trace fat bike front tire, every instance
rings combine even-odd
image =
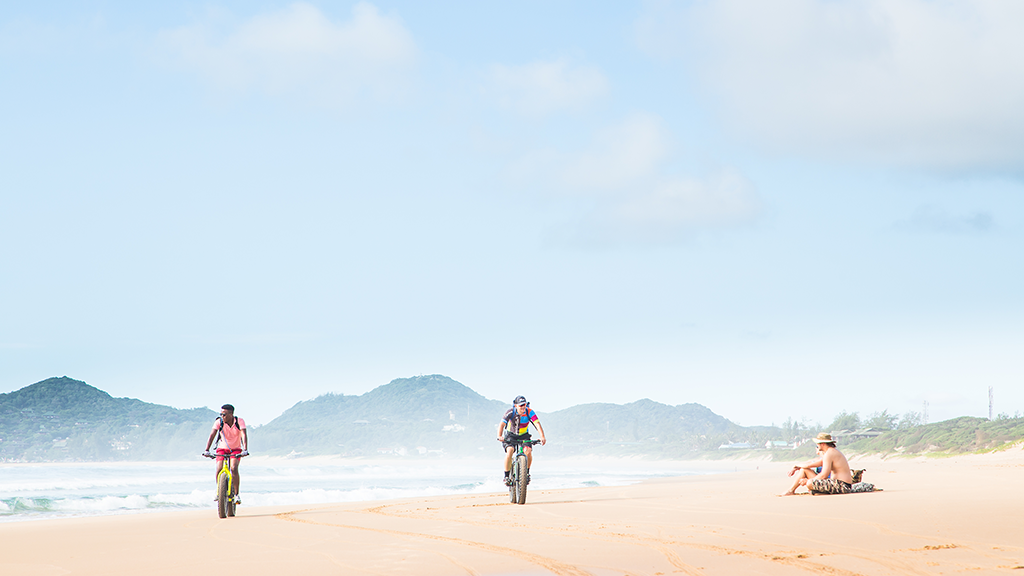
[[[517,502],[520,506],[526,503],[528,475],[527,457],[523,453],[517,456],[516,462],[517,474],[514,481],[513,489],[517,494]]]
[[[218,498],[217,502],[218,510],[218,514],[221,519],[226,518],[229,514],[229,508],[231,505],[229,501],[231,497],[228,490],[229,480],[228,474],[222,473],[218,477]],[[233,509],[232,513],[229,515],[233,515]]]

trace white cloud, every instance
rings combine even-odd
[[[32,20],[21,18],[0,23],[0,55],[24,58],[29,56],[48,53],[53,51],[54,47],[67,43],[66,38],[72,34],[75,30],[62,30],[51,24],[41,24]]]
[[[675,242],[697,230],[741,225],[753,221],[761,211],[754,185],[734,169],[720,169],[699,177],[674,175],[668,166],[673,160],[671,137],[660,118],[646,114],[634,114],[615,124],[597,132],[588,146],[576,152],[544,151],[535,153],[517,166],[516,173],[533,181],[556,187],[552,192],[576,206],[577,222],[558,231],[556,241],[577,245],[645,244]]]
[[[260,14],[240,23],[223,27],[215,16],[196,24],[161,33],[161,44],[187,66],[221,89],[239,91],[254,88],[273,94],[299,93],[329,101],[348,100],[362,92],[385,95],[394,93],[400,87],[402,74],[415,60],[416,50],[412,36],[397,19],[380,14],[374,6],[363,2],[353,6],[351,20],[334,22],[312,5],[299,2],[277,12]]]
[[[537,62],[517,66],[495,65],[491,67],[488,90],[496,96],[500,105],[528,116],[539,116],[560,110],[572,110],[588,104],[607,93],[608,82],[604,74],[596,67],[574,65],[567,58]]]
[[[993,218],[989,212],[976,212],[968,215],[956,216],[951,215],[941,208],[929,205],[919,207],[909,219],[897,222],[894,228],[905,231],[950,234],[982,234],[990,231],[993,226]]]
[[[690,227],[728,225],[743,223],[751,220],[758,214],[759,206],[752,183],[735,170],[724,170],[701,179],[693,178],[668,178],[658,182],[651,190],[632,194],[615,209],[621,221],[639,225],[677,227]]]
[[[768,148],[806,153],[818,152],[873,161],[947,169],[1018,170],[1024,167],[1024,33],[1024,3],[983,0],[934,2],[923,0],[780,0],[772,3],[755,0],[725,0],[717,3],[652,4],[636,24],[638,44],[652,54],[682,60],[733,130]]]
[[[657,117],[644,114],[634,114],[618,124],[600,131],[588,149],[562,158],[559,170],[561,181],[571,188],[590,190],[612,190],[631,185],[654,174],[656,168],[665,158],[669,150],[668,134]]]
[[[311,334],[291,333],[240,333],[234,334],[193,336],[193,340],[198,343],[206,345],[238,345],[249,346],[272,345],[288,344],[313,340],[315,336]]]

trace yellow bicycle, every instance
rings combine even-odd
[[[230,517],[234,517],[237,503],[236,499],[234,480],[229,464],[229,458],[237,458],[239,459],[249,454],[227,454],[223,455],[223,465],[217,476],[217,500],[218,514],[220,518]],[[204,456],[215,459],[219,456],[212,454],[204,454]]]

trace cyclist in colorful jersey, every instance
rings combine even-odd
[[[240,456],[229,458],[229,463],[233,481],[235,496],[235,503],[240,505],[241,501],[238,497],[240,482],[240,476],[238,470],[241,456],[247,456],[247,432],[244,420],[239,417],[234,416],[234,407],[230,404],[226,404],[221,407],[220,416],[215,420],[203,456],[211,456],[210,449],[219,434],[219,440],[215,448],[216,456],[215,481],[223,465],[224,458],[230,455]]]
[[[520,394],[513,402],[513,407],[506,412],[497,430],[498,438],[506,452],[504,464],[504,480],[506,485],[511,485],[510,470],[515,447],[514,441],[523,441],[530,440],[529,427],[531,422],[539,432],[541,445],[546,445],[546,440],[544,431],[535,412],[529,406],[529,402]],[[532,446],[524,446],[524,452],[527,457],[527,482],[529,482],[529,469],[532,465]]]

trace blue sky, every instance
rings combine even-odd
[[[1024,5],[1009,2],[837,1],[792,0],[775,2],[502,3],[342,2],[187,2],[154,6],[125,2],[6,3],[0,13],[0,393],[65,374],[117,395],[184,408],[233,402],[252,423],[266,423],[295,403],[328,392],[359,394],[399,377],[440,372],[498,400],[524,393],[541,413],[585,402],[698,402],[743,425],[780,423],[788,417],[826,423],[839,411],[903,413],[928,407],[930,420],[988,413],[988,387],[994,387],[996,413],[1024,411],[1020,250],[1024,243],[1024,38]]]

